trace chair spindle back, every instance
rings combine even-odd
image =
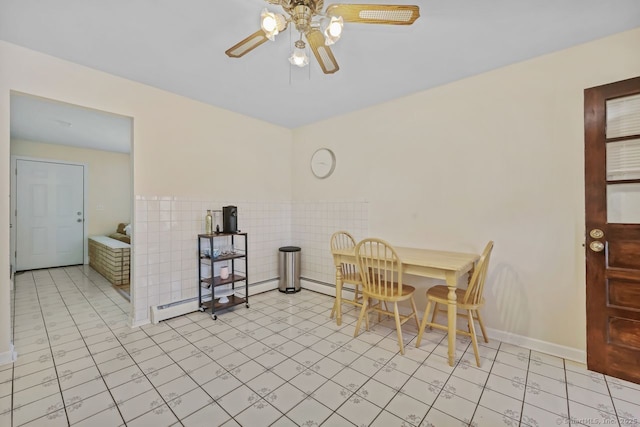
[[[494,245],[494,241],[489,241],[484,250],[476,266],[470,281],[463,300],[463,304],[480,304],[483,296],[483,289],[485,284],[488,267],[492,250]]]
[[[355,252],[356,258],[361,275],[364,289],[370,294],[388,297],[402,296],[402,263],[391,245],[381,239],[369,238],[358,243]]]
[[[351,234],[346,231],[336,231],[332,236],[330,241],[331,247],[332,252],[336,250],[340,250],[352,248],[355,248],[356,242],[354,238]],[[357,275],[357,270],[355,264],[348,264],[342,263],[341,266],[343,277],[347,277],[351,275]]]

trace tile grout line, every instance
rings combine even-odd
[[[14,402],[15,382],[15,359],[12,364],[11,371],[12,369],[11,378],[11,396],[9,410],[11,413],[9,417],[10,423],[10,427],[13,427],[13,406]],[[14,271],[14,276],[12,296],[13,317],[11,327],[11,335],[12,341],[15,341],[15,323],[16,311],[15,307],[16,291],[17,291],[16,286],[17,284],[15,278],[16,274]]]
[[[491,373],[495,364],[496,361],[502,345],[501,341],[496,350],[496,355],[491,361],[491,367],[490,367],[488,372],[486,373],[488,374],[483,386],[482,385],[482,390],[478,399],[476,403],[476,406],[470,420],[468,424],[471,426],[476,413],[485,390],[486,390],[486,386],[488,382],[491,377]]]
[[[373,368],[368,362],[375,363],[378,361],[370,358],[376,353],[364,354],[375,348],[383,349],[387,351],[391,348],[388,341],[389,336],[394,330],[387,331],[387,329],[382,329],[377,332],[384,332],[384,334],[376,333],[378,341],[372,345],[367,341],[368,348],[365,350],[360,346],[351,348],[351,344],[355,344],[356,340],[348,335],[346,330],[353,326],[349,323],[345,325],[346,327],[339,329],[334,329],[334,323],[328,319],[325,322],[322,317],[322,313],[314,311],[314,313],[299,311],[292,313],[288,313],[289,309],[283,316],[290,319],[284,322],[288,329],[277,329],[273,330],[269,329],[269,334],[263,336],[265,332],[259,330],[267,327],[261,322],[257,325],[253,320],[258,318],[254,314],[261,310],[251,310],[250,314],[237,312],[229,318],[230,323],[222,322],[224,325],[224,330],[214,332],[215,328],[206,328],[209,324],[196,315],[193,316],[185,315],[186,323],[180,321],[171,323],[167,321],[167,331],[171,331],[175,335],[175,339],[181,338],[195,351],[206,356],[206,360],[210,360],[217,363],[221,358],[215,358],[197,345],[200,339],[206,339],[209,337],[217,337],[219,333],[225,332],[229,331],[227,337],[234,342],[230,349],[234,349],[226,356],[241,353],[243,361],[240,367],[253,361],[257,365],[251,366],[252,371],[257,366],[261,367],[260,373],[245,381],[242,380],[233,373],[229,371],[224,367],[220,365],[220,368],[234,378],[238,378],[240,386],[245,386],[249,390],[258,396],[258,401],[264,401],[273,408],[268,409],[270,416],[278,417],[275,423],[280,423],[293,420],[297,418],[290,418],[290,413],[304,402],[304,399],[286,410],[286,413],[271,404],[268,398],[269,394],[273,393],[279,388],[287,384],[294,390],[300,390],[291,382],[294,378],[298,378],[303,372],[314,372],[319,375],[318,379],[319,387],[316,387],[311,393],[299,392],[306,398],[313,398],[315,403],[313,407],[318,409],[320,414],[325,412],[329,415],[321,420],[320,424],[327,426],[338,417],[342,417],[338,412],[343,406],[347,405],[348,401],[358,395],[359,391],[365,388],[365,384],[373,379],[380,371],[386,367],[392,367],[394,359],[398,357],[397,349],[391,356],[387,358],[386,353],[384,354],[386,359],[376,371],[369,375],[369,373]],[[182,373],[182,376],[186,376],[192,380],[199,377],[192,372],[206,365],[199,366],[203,361],[194,360],[190,361],[186,360],[193,357],[193,353],[189,354],[186,350],[171,355],[160,346],[169,340],[164,341],[158,344],[153,337],[158,334],[153,334],[156,330],[147,330],[140,328],[145,334],[140,334],[142,337],[134,341],[126,342],[129,338],[126,336],[122,337],[126,341],[120,341],[119,334],[115,334],[118,344],[130,358],[133,354],[138,354],[139,351],[143,351],[147,348],[151,349],[151,346],[137,350],[133,347],[137,347],[136,342],[140,340],[139,346],[144,346],[153,342],[153,352],[161,351],[159,356],[164,355],[168,358],[165,360],[173,362],[169,366],[177,365],[178,370]],[[114,330],[118,330],[126,335],[137,332],[133,330],[126,331],[119,318],[114,318],[116,307],[112,305],[115,301],[111,297],[107,290],[100,285],[96,284],[90,279],[88,285],[97,288],[100,292],[95,294],[100,298],[98,305],[94,306],[88,300],[93,296],[92,289],[84,287],[81,290],[79,285],[75,281],[79,280],[75,274],[69,273],[69,277],[73,277],[74,284],[79,291],[83,300],[89,302],[90,311],[96,312],[103,323],[104,321],[107,328],[104,332],[113,333]],[[270,389],[276,382],[272,383],[267,380],[260,382],[256,382],[249,386],[249,384],[265,372],[271,372],[275,373],[272,368],[282,362],[275,363],[274,360],[280,357],[284,357],[296,362],[295,366],[300,366],[304,369],[299,372],[282,371],[288,378],[290,374],[296,374],[290,380],[286,380],[278,375],[278,382],[283,381],[283,382],[263,396],[254,391],[257,385],[261,384]],[[536,368],[533,364],[539,365],[532,356],[532,352],[529,350],[529,358],[527,362],[527,367],[524,369],[525,373],[524,377],[525,396],[522,400],[520,418],[520,424],[525,425],[522,421],[524,418],[523,413],[525,402],[527,387],[528,377],[534,374],[540,375],[540,380],[546,379],[553,379],[554,370],[543,368],[546,366],[557,367],[554,361],[545,359],[539,362],[545,365],[541,368]],[[338,405],[334,411],[326,405],[315,398],[314,395],[319,388],[330,383],[337,384],[341,389],[345,389],[349,391],[349,397]],[[54,280],[54,284],[59,295],[69,310],[72,306],[75,314],[70,317],[72,323],[77,327],[75,329],[79,331],[78,324],[74,317],[79,315],[86,317],[88,312],[85,311],[80,304],[76,305],[74,295],[70,294],[69,289],[66,288],[66,283],[64,283]],[[288,307],[296,307],[296,301],[286,300],[289,303],[279,301],[276,297],[269,297],[264,300],[258,301],[260,308],[265,308],[266,313],[259,313],[263,317],[268,317],[275,320],[279,314],[278,311],[271,311],[275,309],[281,312]],[[364,375],[362,378],[363,384],[356,388],[352,388],[348,389],[335,382],[333,378],[339,378],[339,373],[346,367],[350,367],[360,374]],[[507,374],[509,370],[505,371],[500,371],[501,375],[491,372],[495,367],[498,362],[494,356],[494,360],[489,360],[490,364],[489,370],[487,373],[487,380],[485,380],[480,396],[476,401],[472,401],[476,405],[471,420],[476,416],[483,394],[491,377],[495,376],[498,380],[509,379],[502,376]],[[563,371],[557,374],[563,375],[565,380],[565,391],[567,395],[565,399],[566,405],[569,405],[570,401],[568,397],[568,391],[569,385],[568,378],[569,374],[573,375],[578,374],[582,377],[589,377],[586,372],[576,371],[567,372],[567,361],[562,358]],[[416,372],[420,365],[424,366],[426,361],[430,358],[434,360],[431,356],[437,354],[439,360],[442,353],[438,347],[446,335],[444,335],[439,344],[429,351],[425,358],[420,362],[415,362],[419,365],[412,374],[408,374],[407,380],[402,383],[406,385],[407,381],[411,380]],[[247,412],[252,409],[250,404],[248,407],[243,409],[233,417],[228,418],[231,423],[236,422],[236,419],[246,421],[247,417],[253,417],[257,414],[254,409],[251,413]],[[301,363],[292,358],[300,353],[309,350],[319,353],[317,355],[309,353],[309,360],[313,360],[316,356],[320,358],[312,364]],[[443,392],[446,392],[444,388],[447,382],[454,377],[463,378],[454,373],[457,368],[461,366],[462,360],[465,356],[464,354],[458,361],[456,365],[447,378],[435,399],[434,403]],[[280,345],[285,344],[292,341],[301,347],[299,351],[296,347],[287,349],[289,353],[293,350],[297,350],[290,357],[281,352]],[[513,352],[518,349],[509,347],[500,342],[495,350],[498,355],[500,351],[508,353],[517,357]],[[183,421],[205,408],[205,406],[187,414],[181,419],[177,417],[176,413],[172,412],[177,418],[175,425],[181,425]],[[388,401],[382,408],[377,416],[373,419],[372,423],[381,416],[386,410],[388,416],[399,416],[392,412],[388,412],[386,408],[390,405]],[[57,341],[64,341],[63,339],[59,339],[57,330],[53,331],[47,325],[47,329],[45,329],[45,333]],[[357,424],[355,421],[351,421],[347,416],[351,418],[356,419],[351,411],[346,416],[339,419],[343,422],[350,425]],[[341,349],[353,351],[356,353],[346,358],[337,354]],[[275,352],[279,356],[273,356],[277,358],[275,359],[266,356],[264,360],[257,361],[257,359],[271,351]],[[147,416],[145,420],[149,420],[149,416],[154,417],[151,413],[154,410],[150,410],[133,419],[140,421],[140,418]],[[614,402],[611,393],[613,382],[608,382],[605,376],[605,381],[611,401]],[[261,347],[257,346],[244,353],[247,343],[248,345],[259,344],[267,350],[261,352]],[[512,363],[506,363],[505,367],[509,366],[515,369],[519,367],[512,365],[517,365],[516,360],[509,357],[507,360]],[[273,345],[267,344],[267,342],[279,342],[283,339],[269,340],[277,337],[282,337],[286,339],[283,344]],[[395,389],[390,401],[400,394],[403,386],[400,386]],[[318,370],[317,365],[322,363],[326,360],[328,370]],[[498,394],[509,397],[507,389],[493,390]],[[361,371],[353,367],[353,363],[359,359],[364,362],[360,366]],[[349,361],[349,363],[344,364],[331,357],[332,355],[343,360],[349,360],[352,356],[356,358]],[[195,382],[198,383],[194,390],[202,390],[204,396],[209,395],[196,380]],[[57,322],[62,324],[57,317],[49,316],[49,323]],[[174,411],[169,404],[174,400],[167,401],[162,397],[163,401],[171,411]],[[84,330],[80,338],[85,346],[88,348],[87,341],[85,341]],[[396,371],[406,373],[404,370],[409,371],[412,365],[405,366],[405,368],[401,367],[402,371],[398,370]],[[137,361],[132,357],[132,366],[136,366],[137,369],[140,369]],[[47,349],[35,350],[34,354],[38,351],[47,350],[52,351],[51,340]],[[230,416],[222,405],[218,405],[220,411]],[[548,399],[554,399],[560,397],[551,392]],[[180,347],[172,348],[175,344],[166,347],[171,348],[171,352],[178,351]],[[428,406],[426,418],[430,412],[436,413],[432,411],[433,405]],[[50,311],[40,305],[41,316],[46,311]],[[325,300],[316,299],[314,303],[319,304],[320,302],[324,303]],[[151,383],[152,388],[155,392],[159,392],[155,385]],[[40,293],[39,298],[47,297],[50,295]],[[11,378],[14,378],[16,371],[14,365]],[[54,271],[51,276],[59,279],[57,273]],[[584,386],[588,385],[588,382],[583,382],[581,378],[580,384]],[[94,332],[100,329],[90,330],[91,335],[87,336],[94,336]],[[337,367],[339,368],[338,373],[333,374],[332,371]],[[212,347],[216,347],[218,341],[210,343]],[[303,302],[312,301],[305,299],[303,300],[298,300],[297,303]],[[303,327],[300,322],[311,322]],[[501,415],[497,409],[492,412],[496,412],[495,416]],[[450,410],[443,413],[451,417]],[[202,338],[197,338],[205,333],[206,330],[206,337]],[[61,391],[60,377],[58,377],[58,384]],[[235,387],[224,396],[238,389]],[[615,416],[617,417],[617,409],[614,403]],[[247,372],[245,372],[240,376],[248,377]],[[230,363],[235,359],[230,358],[226,361]],[[58,368],[58,364],[54,363],[57,374]],[[126,312],[122,307],[118,306],[119,310]],[[99,411],[98,413],[90,415],[89,418],[103,411]],[[61,336],[66,339],[66,332]],[[299,409],[296,413],[296,417],[300,414]],[[64,346],[68,343],[61,343],[60,346]],[[15,389],[15,384],[12,384],[12,390]],[[543,411],[554,413],[543,408]],[[317,328],[323,328],[321,333],[319,329],[313,330]],[[331,329],[331,331],[325,331],[324,328]],[[167,392],[173,390],[173,388],[168,388]],[[191,337],[190,334],[198,334],[195,336]],[[579,390],[584,387],[576,386]],[[234,336],[235,332],[241,336]],[[298,360],[307,359],[306,357],[303,357]],[[340,365],[333,365],[333,361]],[[274,365],[269,369],[267,365]],[[209,377],[206,370],[205,377]],[[468,344],[465,353],[469,350]],[[298,381],[301,385],[305,382]],[[336,342],[329,340],[334,338]],[[67,327],[60,328],[61,331]],[[68,341],[69,344],[75,341]],[[110,387],[106,388],[111,392]],[[403,411],[397,413],[400,414],[405,412]],[[416,359],[420,359],[422,354]],[[29,339],[25,340],[28,344]],[[367,399],[363,398],[366,401],[370,403]],[[158,371],[158,368],[152,372]],[[377,409],[381,407],[376,405]],[[336,347],[330,348],[326,346]],[[548,383],[544,380],[544,384]],[[73,345],[68,346],[73,348]],[[105,352],[111,349],[106,349]],[[126,378],[126,375],[121,378]],[[257,403],[254,400],[253,404]],[[332,408],[335,405],[331,404]],[[79,272],[83,270],[78,269]],[[88,277],[86,273],[83,274]],[[121,368],[123,370],[128,368]],[[564,402],[558,401],[562,404]],[[166,382],[158,387],[167,383]],[[256,308],[259,306],[256,304]],[[28,320],[26,317],[24,320]],[[189,394],[191,391],[187,391]]]
[[[310,397],[321,405],[325,407],[331,411],[331,415],[321,422],[324,423],[338,410],[334,411],[323,403],[313,398],[313,393],[323,386],[320,386],[315,389],[310,393],[307,393],[301,390],[294,385],[290,383],[290,380],[285,380],[285,383],[289,384],[293,387],[299,390],[306,395],[308,396],[304,398]],[[284,356],[292,359],[296,354],[300,354],[303,350],[309,349],[314,351],[316,350],[311,349],[310,346],[303,346],[303,349],[291,356],[288,356],[282,353],[280,353],[277,349],[273,348],[271,349],[278,352]],[[297,377],[302,374],[306,371],[311,370],[312,366],[310,367],[304,367],[306,368],[295,376],[293,378]],[[343,347],[347,345],[349,341],[348,341],[343,344],[342,344],[331,353],[329,354],[331,354]],[[277,331],[279,332],[274,332],[272,335],[284,336],[281,333],[281,331]],[[228,324],[230,326],[242,333],[244,333],[243,331],[238,329],[238,327]],[[389,332],[389,333],[381,338],[381,340],[387,337],[392,331]],[[365,355],[361,355],[362,357],[366,357],[373,362],[377,362],[374,360],[370,359],[366,356]],[[332,379],[322,376],[328,381],[336,382],[332,381]],[[246,384],[248,383],[243,382],[243,385],[246,385],[249,389],[254,390]],[[230,393],[237,389],[236,387],[236,389],[229,391],[225,396]],[[295,340],[295,338],[292,339],[288,337],[284,337],[290,340]],[[344,368],[348,367],[348,365],[342,365],[344,370]],[[340,385],[340,384],[335,384],[339,385],[344,389],[346,389],[345,387]],[[351,392],[351,395],[355,394],[357,392]],[[279,411],[278,412],[282,413],[278,408],[274,408]],[[323,355],[323,358],[329,357],[328,355],[326,356]],[[324,339],[323,338],[319,338],[318,342],[319,341]],[[282,414],[282,415],[286,417],[286,414]],[[299,334],[298,337],[302,335],[303,334]],[[305,365],[299,364],[303,367]],[[235,417],[232,417],[234,420],[235,422]],[[229,372],[232,375],[233,377],[233,373]],[[241,381],[238,377],[237,380]],[[330,323],[333,320],[329,320]],[[316,323],[317,325],[316,321],[311,323]],[[334,361],[336,360],[329,358]],[[266,370],[267,368],[263,366]],[[293,409],[292,407],[289,411]],[[329,322],[325,322],[325,324],[327,323]],[[323,325],[319,325],[317,326],[321,326]],[[244,412],[244,410],[240,412]],[[360,371],[355,370],[358,372]],[[284,378],[280,378],[283,379],[284,381]],[[264,398],[260,398],[263,399],[264,401]],[[241,313],[240,316],[242,316]],[[297,360],[296,363],[298,363]],[[276,319],[278,318],[273,318]]]
[[[317,402],[329,410],[332,411],[330,415],[325,419],[322,421],[320,425],[324,424],[333,414],[335,411],[332,410],[323,403],[313,398],[313,393],[319,389],[322,385],[313,390],[311,393],[307,393],[294,385],[290,383],[290,380],[285,380],[285,384],[288,384],[295,388],[305,395],[304,400],[308,398],[310,398]],[[272,348],[272,350],[277,352],[289,359],[292,359],[297,363],[302,366],[305,366],[294,359],[292,358],[296,355],[299,354],[308,349],[314,351],[316,350],[311,349],[310,346],[301,346],[304,348],[291,356],[287,356],[287,355],[280,352],[275,348]],[[277,331],[272,334],[272,336],[275,335],[281,336],[288,339],[290,341],[288,342],[293,341],[295,342],[295,338],[284,337],[281,333],[283,331]],[[304,367],[306,368],[293,377],[291,379],[295,378],[307,371],[311,370],[312,366],[308,367]],[[242,382],[242,384],[246,386],[255,393],[257,394],[251,387],[246,384],[248,383],[243,382],[238,378],[235,377],[232,372],[228,372],[235,378]],[[287,417],[287,419],[290,419],[286,414],[281,411],[277,408],[273,407],[275,409],[283,415],[281,416]],[[344,343],[334,350],[334,352],[339,350],[339,349],[343,347],[348,343]],[[229,326],[236,328],[235,329],[242,333],[245,333],[232,325]],[[223,397],[236,390],[237,388],[222,396]],[[237,415],[239,415],[244,412],[247,408],[245,408]],[[290,408],[287,412],[288,413],[294,408]],[[322,376],[328,380],[326,381],[330,381],[332,380]],[[318,342],[319,341],[324,339],[323,338],[319,338]],[[296,338],[302,335],[304,334],[299,334]],[[328,357],[328,355],[326,356],[323,355],[323,358]],[[237,422],[233,416],[232,418],[233,420]],[[262,365],[261,365],[263,368],[268,369]],[[260,400],[264,400],[263,396]],[[278,318],[274,318],[275,321]],[[253,378],[251,379],[257,378],[257,376]],[[284,378],[280,377],[280,378],[284,380]],[[240,350],[235,349],[239,352]],[[340,386],[344,389],[345,387]],[[266,343],[265,345],[269,347]],[[297,344],[302,345],[300,344],[296,342]],[[319,325],[317,326],[321,326],[323,325]],[[345,366],[343,366],[344,370]],[[281,417],[277,419],[279,420]],[[272,317],[274,316],[269,316]],[[316,322],[311,322],[314,323]]]
[[[531,355],[531,350],[529,350],[529,357],[527,363],[527,368],[525,376],[524,387],[524,393],[523,395],[521,408],[519,420],[519,425],[522,425],[523,421],[522,420],[524,412],[525,402],[528,386],[528,379],[531,363],[532,356]]]
[[[606,386],[609,393],[609,396],[611,400],[611,404],[612,404],[614,410],[614,414],[618,423],[619,426],[620,424],[620,416],[618,416],[617,410],[609,385],[606,375],[602,375]]]
[[[179,419],[168,404],[168,403],[164,398],[158,391],[154,384],[150,381],[147,375],[140,367],[129,351],[120,340],[111,327],[102,317],[102,316],[96,309],[96,313],[107,326],[112,334],[115,336],[123,350],[126,352],[128,357],[130,357],[134,364],[140,371],[151,385],[154,391],[156,391],[161,398],[169,409],[176,417],[179,421]],[[158,408],[153,408],[150,410],[139,415],[140,416],[135,417],[128,421],[126,421],[121,411],[117,401],[112,394],[111,389],[106,382],[102,373],[98,368],[100,376],[104,383],[112,399],[113,399],[114,405],[118,411],[125,425],[130,422],[143,416],[153,411]],[[91,306],[95,311],[95,309],[89,300],[83,292],[78,288],[84,297]],[[152,337],[147,334],[144,330],[140,329],[148,338],[155,342]],[[91,356],[94,361],[96,368],[100,365],[96,363],[91,352],[89,352]],[[144,392],[137,395],[130,397],[130,399],[141,395],[147,392]],[[168,353],[162,349],[163,351],[170,359],[176,361],[170,357]],[[90,416],[86,418],[88,418],[104,411],[108,410],[109,408],[104,410]],[[121,370],[127,369],[129,367],[126,367],[114,372],[117,372]],[[93,284],[93,281],[85,274],[85,275]],[[78,286],[72,278],[73,284]],[[102,363],[106,363],[112,360],[115,360],[115,358],[108,361]],[[123,309],[123,314],[127,314],[126,313]],[[108,349],[104,351],[109,351]],[[135,381],[134,379],[130,381]],[[125,382],[124,384],[129,383]],[[105,292],[101,290],[103,293]],[[102,352],[96,353],[98,354]],[[159,405],[159,407],[161,406],[163,405]],[[85,343],[86,346],[86,340]],[[131,332],[134,333],[136,332]],[[84,336],[83,339],[84,341]]]
[[[60,382],[60,378],[58,374],[58,369],[51,346],[51,342],[49,338],[49,332],[40,300],[40,293],[37,285],[35,276],[33,276],[34,282],[37,300],[38,300],[38,304],[43,321],[45,333],[46,333],[50,351],[53,363],[53,367],[55,371],[56,375],[56,380],[66,419],[68,424],[70,425],[69,417],[64,400],[62,393],[62,390]],[[47,274],[53,279],[47,269]],[[55,291],[58,291],[57,286]],[[48,413],[43,416],[49,415]]]
[[[567,418],[566,423],[570,425],[571,423],[571,417],[569,401],[569,383],[567,375],[566,362],[563,358],[564,383],[565,385],[566,396]]]
[[[393,399],[401,393],[402,387],[400,387],[400,389],[396,391],[396,392],[393,397],[391,397],[387,403],[382,409],[382,411],[371,421],[373,422],[384,412]],[[427,356],[420,364],[421,367],[425,360],[433,353],[433,352],[437,346],[438,345],[443,341],[444,337],[443,335],[440,340],[436,346],[430,351],[429,351]],[[420,368],[418,367],[409,377],[404,383],[403,386],[408,382],[410,378],[412,378],[415,373]],[[429,410],[428,408],[427,412],[424,417],[421,418],[421,424],[428,414],[432,407],[432,405],[429,405]],[[417,339],[417,333],[416,336],[411,340],[406,344],[412,343],[414,339]],[[387,335],[388,336],[393,333],[393,330]],[[434,404],[435,402],[435,401],[439,395],[439,393],[434,400]],[[396,354],[396,356],[401,353],[398,351]],[[385,365],[380,369],[383,369],[386,364],[385,362]],[[388,363],[392,360],[390,359],[387,363]],[[395,416],[396,414],[391,413]],[[431,384],[427,382],[428,384],[433,385]],[[443,389],[439,390],[442,391],[442,390]],[[443,386],[444,388],[444,383]]]
[[[79,333],[80,333],[81,339],[85,346],[99,374],[101,379],[113,401],[124,423],[124,418],[116,404],[110,389],[98,367],[98,364],[90,350],[85,338],[82,334],[75,319],[68,309],[67,303],[61,295],[62,300],[70,314],[70,316]],[[62,268],[62,270],[80,293],[89,305],[100,318],[103,322],[104,320],[100,314],[91,303],[87,297],[78,286],[76,282],[69,274],[67,270],[67,268]],[[79,422],[98,414],[109,409],[109,408],[98,412],[78,421]],[[82,272],[85,277],[95,286],[99,288],[87,275]],[[63,404],[65,407],[65,412],[67,407],[61,389],[61,396],[63,400]],[[54,278],[54,284],[59,291],[58,286]],[[84,383],[76,385],[76,386],[88,383],[93,380],[90,380]],[[88,398],[101,394],[99,393],[88,397]],[[54,358],[54,366],[57,366]],[[68,418],[69,425],[71,425],[70,421]],[[111,329],[106,322],[108,328]],[[87,399],[87,398],[80,400],[82,401]]]

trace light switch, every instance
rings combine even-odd
[[[104,205],[105,204],[99,203],[96,208],[97,211],[104,211],[105,208]]]

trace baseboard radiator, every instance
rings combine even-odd
[[[174,302],[162,305],[152,306],[151,309],[151,321],[154,325],[161,321],[195,312],[199,310],[198,297],[188,299]],[[249,285],[249,296],[265,292],[270,290],[277,289],[278,283],[278,279],[273,279],[267,281]],[[204,301],[210,300],[210,296],[203,298]]]

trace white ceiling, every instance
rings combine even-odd
[[[131,118],[28,95],[12,93],[10,104],[11,117],[10,122],[11,138],[34,141],[125,153],[130,153],[132,136],[132,122]]]
[[[240,59],[227,58],[224,51],[259,28],[259,18],[262,8],[279,9],[263,0],[214,1],[210,0],[121,0],[99,1],[75,0],[0,0],[0,39],[279,125],[294,128],[551,52],[640,26],[640,1],[635,0],[361,0],[354,3],[419,4],[422,16],[411,27],[352,24],[346,24],[342,39],[332,48],[341,68],[335,75],[323,75],[313,57],[307,69],[292,68],[287,61],[295,35],[288,30]]]

